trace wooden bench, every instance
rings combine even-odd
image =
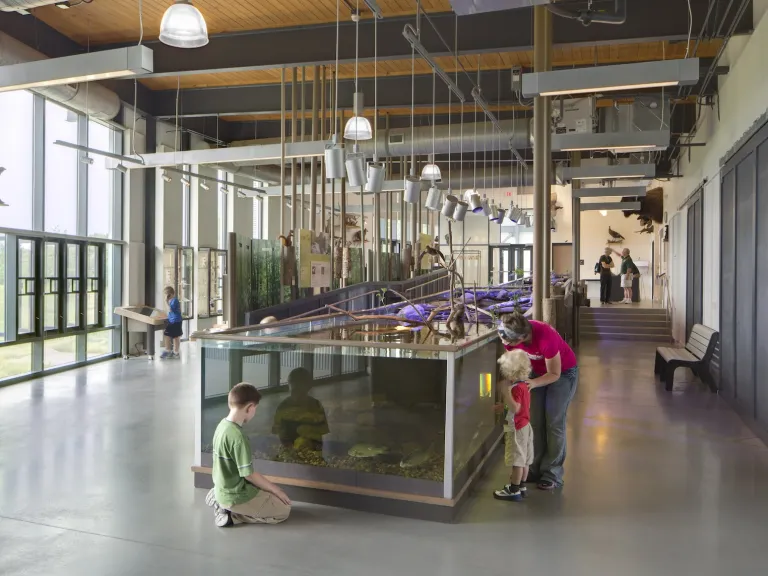
[[[674,373],[677,367],[686,367],[691,369],[697,377],[707,384],[712,392],[718,391],[710,370],[710,364],[719,336],[718,332],[701,324],[695,324],[692,329],[690,336],[684,348],[658,347],[656,351],[655,366],[655,371],[664,381],[666,391],[672,391]]]

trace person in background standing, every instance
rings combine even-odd
[[[165,350],[160,357],[162,359],[180,359],[180,339],[183,333],[182,326],[182,317],[180,304],[173,287],[167,286],[164,290],[165,298],[169,308],[167,319],[167,323],[164,332],[164,336]]]
[[[633,280],[635,275],[639,275],[639,271],[633,261],[630,255],[630,251],[628,248],[624,248],[621,253],[614,250],[612,250],[615,254],[621,257],[622,261],[620,269],[621,281],[621,286],[624,290],[624,299],[622,303],[627,304],[631,304],[633,300]]]
[[[600,267],[599,269],[600,279],[600,302],[604,304],[609,304],[611,295],[611,287],[613,275],[610,269],[614,268],[614,263],[611,257],[612,248],[606,247],[603,256],[601,256],[598,263]]]

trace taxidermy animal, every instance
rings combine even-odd
[[[281,242],[282,246],[289,247],[293,246],[292,245],[293,239],[293,231],[290,231],[287,237],[283,235],[278,236],[278,238]]]
[[[652,222],[644,223],[644,227],[640,230],[635,232],[635,233],[644,234],[652,234],[654,231],[654,225]]]
[[[663,188],[659,187],[648,191],[645,197],[639,199],[641,206],[640,210],[632,211],[624,211],[624,216],[628,218],[631,215],[637,215],[652,222],[661,223],[663,222],[664,205]],[[637,197],[622,197],[622,202],[637,201]]]
[[[613,240],[617,241],[621,241],[625,240],[625,237],[619,233],[615,231],[610,227],[609,227],[608,231]]]
[[[445,263],[445,258],[442,252],[438,249],[432,246],[427,245],[423,253],[422,254],[422,258],[425,253],[431,256],[435,256],[439,257],[442,262]]]

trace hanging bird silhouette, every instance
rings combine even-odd
[[[423,251],[419,255],[417,262],[421,262],[424,257],[428,255],[431,256],[437,256],[445,264],[445,258],[443,254],[440,250],[428,245],[427,245]]]
[[[624,236],[619,233],[615,231],[610,227],[609,227],[608,231],[611,238],[606,241],[610,244],[617,244],[621,243],[625,240]]]

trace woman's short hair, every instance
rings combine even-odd
[[[532,330],[530,322],[528,320],[520,309],[515,309],[513,312],[501,315],[500,320],[505,332],[510,335],[514,335],[518,337],[511,340],[525,339],[530,335]]]
[[[530,376],[531,370],[531,365],[530,360],[526,352],[518,349],[506,352],[498,360],[501,375],[503,379],[513,382],[521,381],[526,379]]]

